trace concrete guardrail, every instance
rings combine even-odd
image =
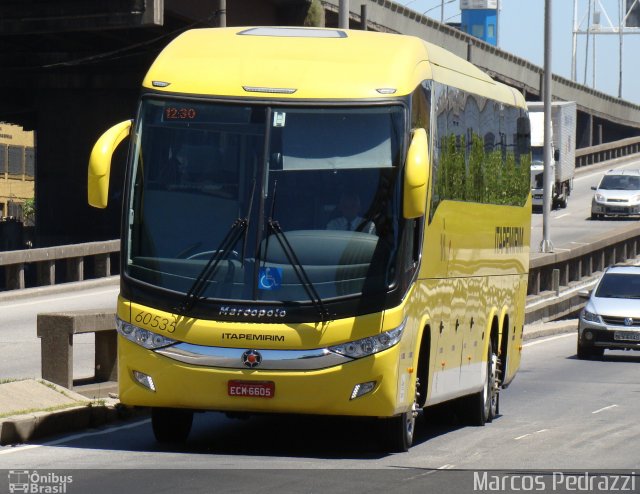
[[[579,149],[576,150],[576,167],[581,167],[616,159],[640,153],[640,137],[633,137],[612,142]]]
[[[26,287],[25,272],[27,266],[32,267],[36,270],[36,286],[55,285],[58,278],[67,281],[85,281],[85,261],[89,259],[92,264],[92,275],[97,278],[112,276],[112,256],[117,260],[119,255],[120,243],[119,239],[101,242],[93,242],[80,244],[22,250],[0,252],[0,268],[4,269],[4,280],[6,290],[22,289]],[[64,272],[57,273],[57,266],[63,267]]]
[[[95,375],[92,381],[98,382],[117,381],[117,335],[115,325],[115,312],[102,310],[82,310],[57,313],[42,313],[37,315],[37,335],[41,340],[41,378],[72,390],[74,386],[73,371],[73,338],[75,334],[90,333],[95,333]]]

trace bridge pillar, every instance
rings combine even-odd
[[[55,284],[55,261],[49,261],[45,262],[37,263],[37,278],[38,286],[53,285]]]
[[[5,284],[8,289],[21,289],[25,288],[25,272],[24,264],[20,263],[21,264],[10,265],[5,267]]]

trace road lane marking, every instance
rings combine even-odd
[[[592,414],[596,414],[606,410],[614,408],[618,406],[619,405],[615,404],[597,410],[592,412]]]
[[[103,290],[95,292],[72,295],[62,297],[52,298],[44,300],[40,299],[45,297],[44,295],[38,296],[39,299],[31,301],[18,303],[0,303],[3,308],[12,308],[25,306],[46,303],[51,302],[55,302],[64,301],[77,298],[81,298],[89,296],[100,295],[110,293],[116,293],[119,291],[119,287],[112,288],[114,289]]]
[[[572,337],[576,338],[576,334],[573,332],[569,333],[568,333],[550,337],[547,338],[537,339],[534,341],[527,343],[525,343],[522,345],[524,349],[524,347],[528,347],[540,344],[559,339],[563,338]]]
[[[549,430],[547,429],[542,429],[537,431],[536,431],[533,433],[528,433],[514,438],[514,440],[520,440],[527,437],[546,432]]]
[[[409,481],[416,480],[416,479],[428,476],[438,472],[438,468],[433,470],[429,470],[423,473],[409,477],[405,479],[402,480],[406,481]]]
[[[100,435],[119,431],[137,427],[150,422],[150,419],[145,419],[140,421],[124,425],[117,427],[113,427],[98,431],[95,431],[77,434],[41,444],[18,446],[5,450],[0,450],[0,455],[25,451],[31,449],[40,448],[44,446],[55,446],[63,444],[88,437]]]
[[[446,464],[439,467],[438,466],[437,470],[441,470],[452,469],[456,466],[452,464]]]
[[[572,214],[570,213],[564,213],[566,214],[562,214],[554,217],[554,219],[559,219],[564,217],[569,216]]]

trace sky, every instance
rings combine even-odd
[[[498,47],[542,67],[544,63],[544,20],[545,0],[500,0]],[[574,0],[551,0],[552,50],[552,72],[571,80],[572,73],[572,53],[574,17]],[[596,35],[595,40],[595,89],[617,97],[619,89],[619,35]],[[637,34],[624,35],[622,63],[622,98],[640,105],[640,29]],[[444,12],[445,22],[460,22],[460,0],[395,0],[410,8],[440,21],[441,13],[441,2],[445,1]],[[589,38],[589,53],[586,52],[586,35],[578,35],[576,55],[577,82],[594,88],[593,37]],[[600,12],[600,26],[607,26],[606,13],[615,27],[619,25],[619,0],[578,0],[578,13],[577,20],[582,30],[586,30],[589,1],[593,1]],[[587,65],[585,80],[585,61]]]

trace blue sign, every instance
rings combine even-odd
[[[259,270],[258,288],[262,290],[272,290],[279,289],[282,284],[282,268],[266,267],[261,267]]]

